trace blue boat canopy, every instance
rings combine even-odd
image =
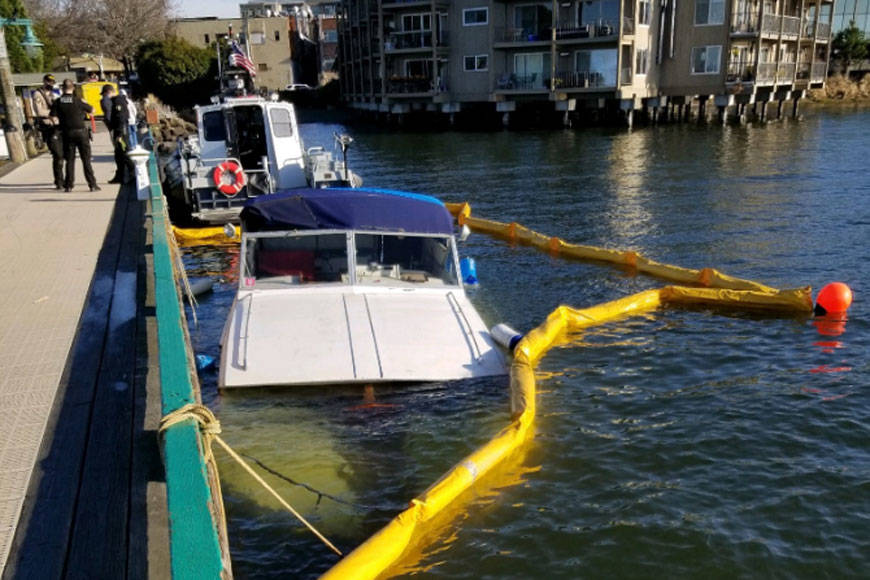
[[[330,188],[294,190],[256,197],[246,203],[240,215],[243,227],[247,232],[305,229],[350,229],[451,235],[453,231],[453,219],[441,201],[429,196],[397,191],[367,188],[353,189]]]

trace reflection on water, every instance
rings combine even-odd
[[[443,578],[558,578],[622,576],[719,576],[849,577],[867,574],[866,490],[870,460],[867,445],[870,326],[864,293],[870,274],[865,247],[870,235],[866,149],[870,112],[849,114],[813,113],[806,121],[742,127],[663,126],[629,133],[607,129],[565,132],[400,134],[355,131],[350,164],[370,185],[431,193],[450,201],[470,200],[476,215],[519,223],[575,242],[636,249],[651,258],[690,267],[711,267],[783,288],[843,280],[856,292],[848,322],[722,313],[702,309],[661,311],[572,335],[540,363],[539,415],[534,440],[510,466],[497,493],[483,493],[469,511],[449,515],[443,532],[432,545],[424,544],[395,572]],[[265,475],[344,551],[352,548],[385,523],[448,468],[504,426],[509,412],[505,380],[376,388],[377,407],[368,406],[362,388],[255,390],[217,394],[214,370],[203,376],[204,399],[219,413],[229,443],[281,473],[343,500],[337,503],[270,475]],[[476,259],[481,286],[471,296],[488,323],[504,321],[524,331],[538,325],[556,305],[589,306],[661,284],[617,269],[568,262],[473,234],[460,250]],[[230,464],[221,461],[236,577],[314,577],[335,560],[325,549]],[[215,294],[202,299],[199,328],[190,329],[197,352],[219,356],[219,335],[233,292],[233,253],[198,249],[185,253],[192,271],[219,279]],[[336,125],[302,125],[307,145],[328,144]]]

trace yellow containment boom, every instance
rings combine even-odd
[[[535,415],[536,383],[533,368],[551,347],[565,339],[567,334],[634,315],[645,313],[667,305],[706,305],[720,308],[805,314],[812,312],[810,289],[782,290],[741,290],[669,286],[645,291],[621,299],[580,310],[561,305],[549,315],[545,322],[524,336],[516,346],[510,373],[511,422],[489,442],[458,463],[427,490],[413,500],[408,508],[323,575],[322,579],[373,579],[382,575],[399,562],[405,552],[425,535],[430,536],[433,532],[429,525],[433,518],[494,467],[512,455],[530,435]],[[451,509],[457,510],[462,507],[454,504]]]
[[[172,225],[172,230],[177,242],[180,247],[189,247],[201,245],[219,245],[234,244],[240,242],[240,228],[237,226],[233,226],[235,235],[231,238],[226,235],[226,226],[222,227],[188,228],[179,228]]]
[[[446,207],[454,216],[460,225],[467,225],[471,230],[480,232],[515,243],[531,246],[550,254],[576,260],[602,262],[634,269],[639,272],[667,281],[679,284],[696,285],[717,288],[777,292],[777,290],[754,281],[731,277],[711,268],[696,270],[660,263],[647,258],[633,251],[617,250],[569,243],[557,237],[546,236],[516,223],[506,223],[472,217],[469,203],[446,203]]]

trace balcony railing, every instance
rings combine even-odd
[[[781,27],[781,16],[770,14],[764,14],[762,17],[761,29],[762,33],[766,33],[779,34]]]
[[[816,21],[809,21],[804,24],[803,33],[803,38],[812,38],[815,34],[816,25]]]
[[[410,49],[429,48],[433,47],[432,31],[411,31],[409,32],[399,32],[390,34],[389,39],[384,45],[385,52]],[[442,31],[436,40],[435,46],[447,46],[447,33]]]
[[[634,16],[625,16],[622,18],[623,28],[623,35],[631,35],[635,33],[635,23]]]
[[[817,30],[817,40],[826,40],[830,39],[831,35],[831,23],[819,22]]]
[[[537,42],[542,41],[549,41],[551,38],[551,30],[549,27],[541,28],[537,30],[516,28],[502,28],[500,27],[495,29],[495,42],[512,43]]]
[[[799,17],[783,16],[782,19],[783,22],[782,27],[782,31],[783,35],[798,36],[800,31],[801,20]]]
[[[796,66],[795,78],[799,81],[808,81],[810,77],[811,69],[810,63],[802,62],[798,62]]]
[[[756,78],[757,82],[773,83],[776,77],[777,63],[759,63]]]
[[[568,40],[590,38],[600,38],[617,36],[619,32],[616,26],[611,21],[603,21],[595,25],[589,24],[585,24],[578,26],[557,26],[556,35],[557,40]]]
[[[580,72],[558,72],[554,79],[554,87],[566,89],[575,88],[594,88],[607,86],[605,83],[605,76],[603,72],[589,71],[584,71]]]
[[[430,78],[419,76],[402,77],[400,76],[391,76],[386,84],[387,93],[398,94],[430,93],[447,92],[447,84],[440,80],[434,81]]]
[[[757,15],[748,15],[744,13],[732,15],[731,26],[731,32],[734,34],[757,34],[759,29],[758,26],[758,19]]]
[[[810,82],[824,82],[827,69],[827,63],[823,62],[816,62],[812,64],[810,75]]]
[[[506,73],[496,80],[495,90],[549,90],[549,79],[545,79],[543,73],[535,73],[520,75],[512,73]]]
[[[621,69],[620,77],[620,81],[621,85],[628,85],[632,84],[633,80],[632,73],[632,69],[629,65],[629,67],[625,67]]]
[[[745,82],[754,82],[755,78],[755,64],[751,61],[743,61],[739,60],[735,61],[729,62],[726,71],[726,82],[730,83]]]
[[[781,83],[786,82],[790,82],[794,79],[796,67],[796,63],[792,62],[785,62],[783,63],[779,63],[777,67],[777,82]]]

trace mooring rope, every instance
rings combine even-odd
[[[317,537],[334,552],[341,556],[342,552],[336,547],[286,501],[246,463],[244,459],[229,446],[220,436],[221,430],[220,423],[210,409],[200,404],[190,403],[164,416],[161,422],[158,433],[162,433],[172,426],[189,419],[194,420],[199,426],[203,441],[204,457],[206,461],[213,461],[212,441],[217,442],[254,480],[258,482]]]

